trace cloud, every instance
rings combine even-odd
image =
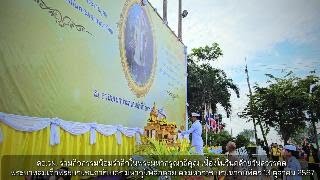
[[[316,40],[314,34],[312,33],[320,21],[318,17],[320,17],[320,1],[316,0],[303,1],[301,0],[285,0],[281,1],[273,0],[267,0],[263,1],[259,0],[235,1],[230,0],[222,1],[199,1],[183,0],[183,9],[187,9],[189,12],[188,16],[183,21],[183,39],[186,45],[190,47],[189,49],[217,42],[221,45],[225,55],[215,65],[226,68],[244,64],[244,58],[247,57],[250,62],[250,57],[261,51],[266,51],[272,48],[276,43],[287,40],[291,40],[297,43],[305,43]],[[168,18],[169,24],[176,33],[177,27],[177,19],[178,1],[168,1]],[[162,1],[156,0],[149,1],[156,6],[162,14]]]

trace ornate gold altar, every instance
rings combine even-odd
[[[163,114],[158,115],[158,111],[155,104],[154,105],[150,113],[150,116],[147,123],[147,126],[144,127],[144,133],[146,137],[164,142],[168,144],[176,144],[177,138],[177,130],[176,132],[177,127],[175,123],[173,122],[168,122],[165,115]]]

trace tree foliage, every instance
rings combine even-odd
[[[218,44],[216,43],[214,43],[210,46],[206,45],[205,47],[201,47],[192,49],[192,53],[189,56],[191,59],[192,60],[196,62],[207,61],[213,61],[217,59],[221,56],[223,55],[222,51]]]
[[[308,96],[307,107],[308,105],[307,115],[307,119],[311,124],[312,129],[313,131],[309,134],[312,134],[309,138],[311,142],[316,142],[316,143],[318,147],[316,148],[319,148],[318,140],[319,138],[317,134],[316,125],[316,123],[320,121],[320,79],[319,77],[315,75],[315,71],[312,71],[310,75],[304,78],[299,81],[299,85],[305,88],[304,90]]]
[[[302,127],[301,126],[298,130],[297,128],[297,133],[293,134],[290,138],[293,143],[296,144],[301,144],[303,141],[303,139],[309,136],[311,137],[314,134],[312,134],[313,132],[312,127],[307,125],[308,126]]]
[[[243,131],[238,134],[241,135],[248,139],[249,139],[249,141],[254,138],[255,134],[254,136],[254,131],[255,130],[245,129]]]
[[[260,120],[265,128],[268,129],[272,127],[276,129],[283,139],[286,144],[290,137],[295,137],[301,132],[301,128],[306,126],[306,121],[318,122],[319,118],[319,106],[317,106],[319,102],[318,90],[315,90],[314,95],[310,96],[309,89],[310,85],[319,81],[319,78],[313,74],[304,78],[299,78],[292,75],[292,71],[280,79],[270,74],[266,74],[271,79],[267,82],[270,84],[266,87],[259,87],[257,84],[254,88],[255,91],[244,111],[242,113],[242,117],[252,118],[253,117]],[[312,118],[307,118],[306,112],[312,114]],[[250,102],[253,105],[250,107]]]
[[[226,74],[223,70],[214,68],[209,63],[216,60],[223,55],[222,51],[217,43],[213,43],[211,46],[200,47],[198,48],[192,49],[192,53],[188,55],[188,78],[187,91],[189,107],[189,111],[201,112],[204,107],[204,103],[210,104],[214,111],[216,111],[216,106],[219,102],[226,111],[229,116],[231,109],[230,99],[231,95],[230,90],[233,90],[239,98],[239,90],[237,86],[233,83],[232,79],[227,78]]]
[[[232,136],[230,135],[228,131],[222,131],[218,133],[208,132],[208,146],[221,146],[225,147],[228,142],[233,140]],[[205,139],[205,133],[203,133],[203,139]]]
[[[250,139],[246,137],[246,136],[242,134],[238,134],[236,137],[235,143],[236,143],[237,148],[243,147],[247,147],[250,143]]]

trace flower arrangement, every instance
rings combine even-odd
[[[144,161],[149,161],[158,162],[162,161],[163,162],[167,161],[174,162],[188,162],[186,163],[194,162],[198,162],[202,163],[207,159],[211,161],[217,160],[224,161],[225,159],[225,155],[208,154],[205,156],[194,155],[190,152],[192,152],[192,148],[189,143],[188,140],[184,139],[183,140],[179,139],[177,145],[171,145],[164,142],[149,138],[144,137],[142,141],[144,143],[137,147],[136,154],[135,158]],[[191,164],[187,166],[181,165],[183,166],[177,166],[168,164],[168,166],[154,167],[150,166],[146,167],[137,167],[141,170],[146,169],[150,170],[163,171],[193,171],[197,170],[202,171],[214,171],[225,170],[225,167],[214,166],[212,167],[198,166],[194,164]],[[210,177],[202,178],[204,177],[197,177],[190,175],[183,176],[170,176],[170,179],[187,179],[185,180],[194,179],[210,179]],[[143,178],[150,179],[161,179],[161,177],[151,176],[143,177]],[[129,177],[132,179],[141,179],[141,177]]]

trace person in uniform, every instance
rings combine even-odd
[[[300,163],[294,155],[296,151],[297,151],[296,146],[292,145],[285,145],[284,147],[285,153],[285,157],[287,162],[287,166],[283,169],[286,171],[292,171],[296,174],[295,175],[289,176],[283,176],[286,177],[286,180],[302,180],[302,176],[298,174],[301,169],[301,167]]]
[[[191,145],[196,148],[195,149],[197,154],[203,154],[203,140],[201,136],[202,134],[202,126],[200,122],[200,120],[198,120],[198,118],[200,115],[196,113],[192,113],[191,116],[191,120],[193,123],[190,129],[185,131],[180,131],[180,130],[177,132],[181,133],[182,136],[188,135],[188,134],[192,133],[192,141]]]

